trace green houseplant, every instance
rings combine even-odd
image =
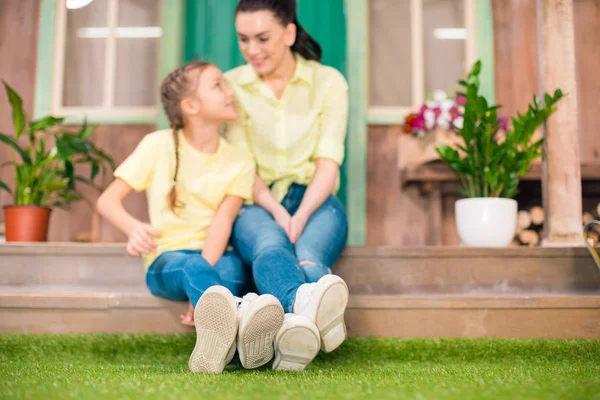
[[[442,145],[435,148],[440,157],[458,177],[462,185],[461,193],[469,198],[458,200],[455,206],[457,229],[463,243],[469,246],[500,247],[508,245],[512,239],[516,223],[517,205],[513,197],[517,194],[520,179],[529,172],[533,162],[543,155],[543,139],[534,140],[534,133],[556,110],[556,104],[563,96],[562,90],[556,90],[553,95],[545,94],[542,101],[535,95],[525,114],[517,113],[516,117],[511,118],[512,126],[501,130],[501,121],[497,116],[498,105],[489,105],[485,98],[479,94],[481,62],[476,61],[466,79],[458,82],[466,90],[458,94],[466,99],[462,127],[456,130],[463,142],[454,146]]]
[[[77,133],[65,131],[57,127],[65,119],[48,116],[29,122],[23,109],[21,97],[3,80],[4,87],[12,110],[12,117],[14,128],[14,137],[0,132],[0,141],[13,149],[13,160],[4,162],[1,167],[14,167],[15,184],[12,189],[4,182],[0,180],[0,190],[8,191],[13,197],[13,204],[4,207],[7,241],[46,241],[49,216],[52,207],[68,207],[71,202],[84,199],[77,187],[80,182],[100,190],[93,182],[100,172],[104,173],[107,167],[114,168],[114,160],[91,142],[90,138],[95,128],[84,123]],[[76,173],[76,165],[85,164],[90,166],[89,176],[83,176]],[[23,136],[27,136],[28,142],[27,146],[19,144],[25,141]]]

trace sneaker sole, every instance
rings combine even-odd
[[[315,323],[319,331],[321,338],[321,350],[327,353],[332,352],[343,343],[347,336],[347,332],[344,320],[344,315],[347,305],[349,293],[348,288],[341,278],[334,275],[327,275],[318,282],[320,283],[324,282],[329,285],[322,295],[316,312]]]
[[[285,323],[276,338],[276,344],[275,359],[272,368],[273,370],[302,372],[313,360],[319,352],[320,346],[319,333],[312,329],[304,323],[293,322],[288,328]]]
[[[251,306],[244,312],[248,313],[244,318],[247,322],[240,327],[237,342],[237,346],[239,357],[243,367],[247,369],[252,369],[257,368],[267,363],[272,359],[274,354],[273,343],[273,339],[282,326],[284,319],[284,312],[282,307],[278,300],[272,296],[261,296],[251,304]]]
[[[225,287],[211,287],[202,296],[195,308],[194,317],[196,332],[196,344],[188,362],[189,367],[192,372],[221,373],[226,365],[226,360],[236,336],[237,330],[236,304],[230,292]]]

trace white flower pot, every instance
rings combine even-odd
[[[506,198],[468,198],[459,200],[455,204],[455,216],[458,233],[461,240],[464,245],[470,247],[505,247],[509,245],[514,237],[517,218],[517,203],[515,200]]]

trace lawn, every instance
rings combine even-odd
[[[0,398],[44,398],[69,399],[94,398],[219,399],[239,399],[298,398],[314,400],[327,398],[346,399],[485,399],[600,399],[600,340],[564,340],[442,339],[351,338],[332,354],[321,354],[304,373],[275,372],[267,368],[250,371],[242,369],[239,363],[231,364],[222,375],[192,374],[187,367],[187,359],[194,345],[194,335],[79,335],[47,336],[1,335],[0,340]]]

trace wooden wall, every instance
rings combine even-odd
[[[83,192],[87,201],[73,203],[70,210],[53,209],[51,217],[49,236],[49,241],[70,241],[79,240],[86,241],[91,240],[105,242],[126,241],[126,237],[103,218],[101,218],[95,210],[95,203],[100,193],[94,189],[83,186]],[[104,125],[98,127],[92,137],[95,143],[114,159],[117,166],[133,151],[144,135],[151,132],[156,128],[152,125]],[[126,209],[135,217],[144,221],[148,221],[146,197],[144,193],[134,193],[125,199],[124,204]],[[113,180],[110,171],[106,176],[97,178],[96,183],[105,187]],[[83,169],[79,171],[85,176],[90,172]]]
[[[0,79],[4,79],[23,97],[24,107],[28,117],[33,114],[37,52],[38,31],[40,4],[40,0],[0,0]],[[54,209],[51,215],[49,241],[72,241],[76,239],[89,239],[93,237],[100,241],[122,241],[126,238],[103,219],[99,219],[92,209],[99,193],[89,187],[83,190],[89,203],[83,201],[74,203],[69,211]],[[117,165],[132,151],[143,136],[156,128],[152,125],[127,126],[115,125],[98,126],[92,139],[113,157]],[[147,209],[145,195],[141,193],[134,193],[124,202],[127,209],[136,217],[147,220]],[[13,129],[10,109],[3,88],[0,94],[0,132],[12,133]],[[13,170],[9,167],[0,169],[0,179],[13,186]],[[2,144],[0,148],[0,163],[11,159],[12,154],[8,147]],[[11,203],[13,198],[5,192],[0,191],[0,207]],[[102,183],[99,178],[98,183],[107,185],[113,178],[109,174]],[[4,220],[3,212],[0,212],[0,222]]]
[[[539,72],[537,18],[536,0],[492,0],[494,20],[496,83],[496,102],[504,106],[500,112],[512,115],[518,110],[523,111],[532,100],[533,93],[541,93]],[[597,103],[600,99],[600,25],[600,0],[574,0],[575,49],[576,53],[577,83],[580,130],[579,138],[582,164],[600,164],[600,137],[597,126]]]
[[[39,0],[0,0],[0,79],[4,80],[22,96],[24,108],[28,115],[32,115],[34,100],[37,48],[39,13]],[[0,132],[10,134],[14,131],[11,115],[11,110],[3,87],[0,87]],[[0,173],[0,179],[12,187],[14,182],[13,171],[9,168],[1,168]],[[0,163],[10,160],[12,156],[11,150],[5,144],[0,144]],[[0,191],[0,206],[8,204],[11,200],[11,196],[4,191]],[[4,221],[4,214],[0,209],[0,221]]]
[[[455,193],[438,198],[422,191],[418,185],[402,185],[401,174],[394,166],[398,164],[397,137],[402,134],[398,126],[370,126],[368,132],[368,182],[367,245],[396,245],[401,246],[438,244],[454,245],[459,243],[454,224],[454,202],[460,197]],[[540,91],[537,33],[537,17],[536,0],[493,0],[495,69],[496,75],[496,103],[504,105],[500,112],[513,116],[517,110],[524,111],[534,95]],[[600,0],[574,0],[576,63],[578,78],[578,92],[580,123],[581,162],[593,169],[597,165],[600,170],[600,136],[597,126],[597,104],[600,98]],[[524,204],[541,204],[541,196],[538,200],[539,182],[530,182],[518,200]],[[598,183],[584,183],[584,211],[598,202]],[[441,202],[442,215],[437,226],[431,222],[440,209],[439,202]]]

